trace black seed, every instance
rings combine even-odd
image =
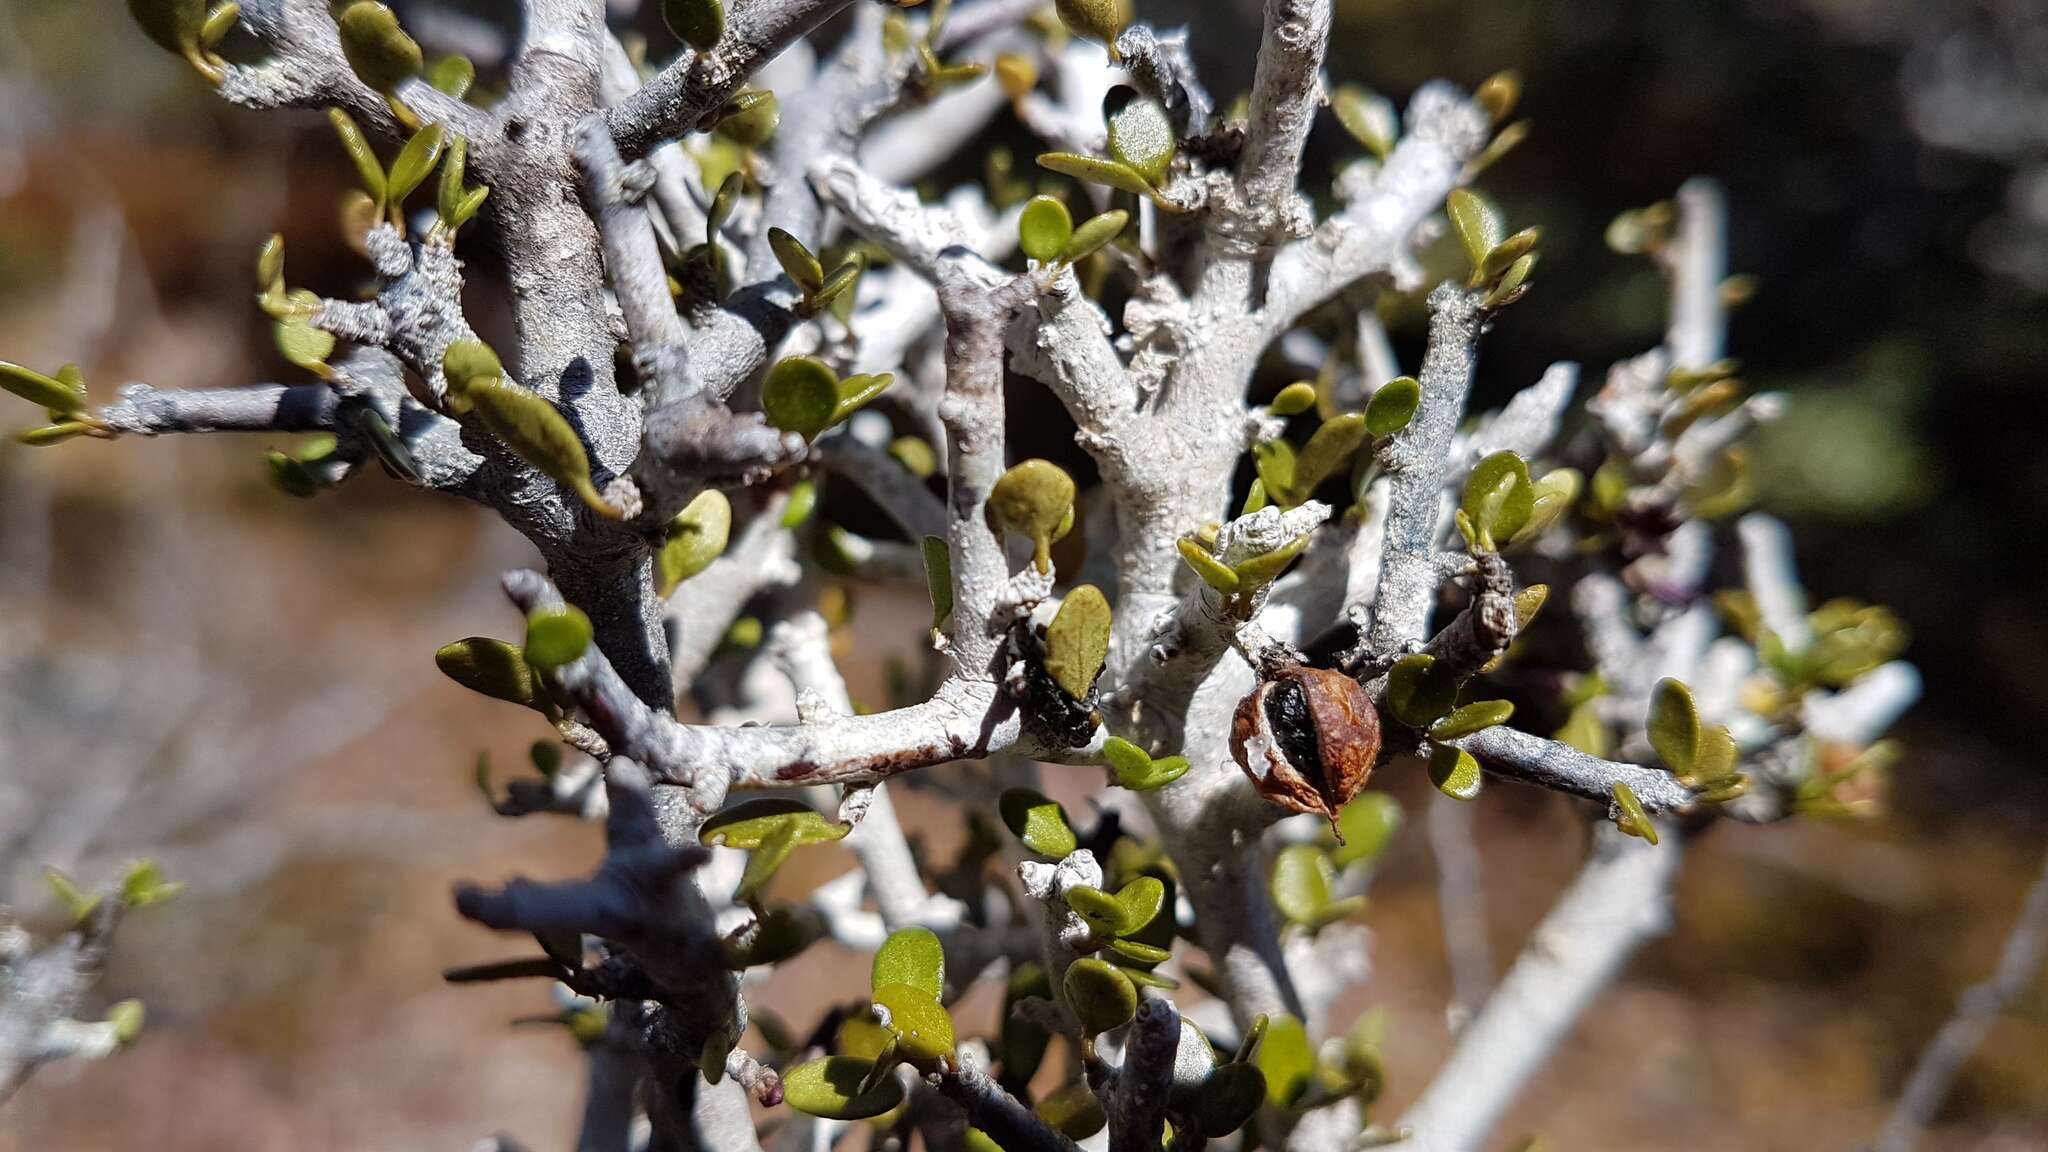
[[[1309,711],[1304,688],[1296,679],[1276,680],[1266,695],[1266,712],[1268,723],[1286,758],[1319,793],[1327,795],[1329,790],[1316,732]]]

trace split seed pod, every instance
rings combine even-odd
[[[1361,685],[1341,672],[1297,664],[1266,680],[1240,701],[1235,714],[1231,744],[1233,756],[1264,798],[1291,811],[1319,814],[1335,823],[1339,810],[1364,787],[1382,742],[1377,712]]]

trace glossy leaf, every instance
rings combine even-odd
[[[1063,984],[1064,999],[1079,1021],[1085,1035],[1093,1036],[1129,1023],[1135,1015],[1139,999],[1136,987],[1124,971],[1104,961],[1093,958],[1084,958],[1069,965]]]
[[[799,1066],[785,1073],[782,1079],[785,1103],[796,1110],[826,1119],[849,1121],[878,1116],[901,1104],[903,1092],[900,1083],[894,1077],[885,1077],[864,1090],[862,1086],[875,1066],[872,1061],[850,1056],[831,1056]]]
[[[1459,800],[1472,800],[1479,794],[1482,783],[1482,772],[1476,759],[1464,749],[1445,744],[1433,745],[1430,758],[1429,772],[1433,784],[1446,795]]]
[[[1480,194],[1469,189],[1459,187],[1447,196],[1446,207],[1454,231],[1464,249],[1472,268],[1481,268],[1488,253],[1505,238],[1503,218],[1498,208]]]
[[[1209,1139],[1221,1139],[1246,1126],[1269,1095],[1266,1076],[1256,1064],[1232,1062],[1218,1066],[1209,1076],[1193,1107],[1194,1126]]]
[[[1280,1109],[1290,1108],[1306,1095],[1314,1079],[1315,1057],[1302,1022],[1291,1015],[1281,1014],[1271,1018],[1265,1036],[1252,1059],[1265,1078],[1267,1104]]]
[[[473,340],[458,340],[449,344],[443,355],[442,364],[443,375],[451,389],[462,390],[475,383],[488,383],[502,380],[505,372],[497,355],[487,344]]]
[[[665,599],[683,582],[700,573],[723,553],[729,540],[732,517],[730,502],[718,489],[706,489],[679,513],[668,527],[663,545],[655,557],[656,592]]]
[[[1176,151],[1176,141],[1165,108],[1157,101],[1141,95],[1126,85],[1112,90],[1105,104],[1108,150],[1114,159],[1130,168],[1155,187],[1163,183]]]
[[[800,800],[784,797],[762,797],[747,800],[726,808],[704,822],[699,831],[699,841],[707,845],[741,849],[758,849],[779,833],[788,833],[795,847],[842,840],[851,829],[850,825],[828,820]]]
[[[331,332],[313,326],[308,316],[302,313],[289,316],[274,326],[276,345],[285,359],[294,365],[324,378],[331,372],[324,363],[336,348],[336,338]]]
[[[1315,925],[1331,902],[1336,873],[1331,860],[1321,848],[1313,844],[1296,843],[1283,848],[1276,858],[1269,884],[1269,894],[1275,907],[1288,922],[1299,925]]]
[[[794,235],[778,227],[770,227],[768,234],[769,245],[777,261],[788,276],[807,295],[816,293],[824,285],[824,270],[817,257]]]
[[[1420,383],[1412,377],[1402,376],[1389,381],[1375,392],[1368,403],[1365,414],[1367,428],[1372,436],[1382,438],[1396,435],[1408,426],[1419,406],[1420,394]]]
[[[1658,844],[1658,832],[1639,799],[1626,782],[1616,781],[1612,787],[1612,808],[1614,823],[1624,833],[1647,840],[1652,845]]]
[[[1210,586],[1225,596],[1232,595],[1238,591],[1240,583],[1237,573],[1218,559],[1208,550],[1192,539],[1183,537],[1176,541],[1176,546],[1184,561]]]
[[[1061,199],[1048,195],[1037,195],[1027,202],[1019,219],[1020,247],[1027,257],[1040,263],[1049,263],[1059,258],[1073,234],[1073,224],[1070,213]]]
[[[863,374],[848,377],[839,382],[837,399],[832,419],[835,424],[846,419],[888,388],[893,381],[893,372],[876,374]]]
[[[1658,681],[1652,692],[1646,724],[1649,741],[1663,763],[1676,774],[1685,775],[1694,771],[1701,745],[1701,721],[1690,689],[1678,679],[1665,678]]]
[[[1398,660],[1390,671],[1384,701],[1397,720],[1416,727],[1426,728],[1452,709],[1458,686],[1449,665],[1426,653],[1413,653]]]
[[[831,425],[840,403],[840,384],[836,373],[820,359],[808,356],[791,356],[778,361],[770,370],[762,386],[762,406],[770,424],[782,430],[796,432],[807,439],[814,438]]]
[[[661,10],[663,22],[674,35],[698,52],[709,52],[723,36],[726,23],[724,7],[720,0],[663,0]]]
[[[1474,94],[1474,101],[1485,109],[1496,124],[1503,121],[1511,114],[1520,97],[1522,84],[1520,72],[1510,69],[1495,74],[1479,85]]]
[[[1078,263],[1113,241],[1123,233],[1129,222],[1129,213],[1121,209],[1115,209],[1092,217],[1075,229],[1071,237],[1059,253],[1059,260],[1069,264]]]
[[[1475,548],[1488,552],[1510,540],[1528,523],[1534,507],[1534,494],[1526,464],[1518,454],[1504,450],[1485,457],[1473,467],[1464,492],[1461,508],[1476,531]]]
[[[435,661],[442,672],[462,686],[478,693],[543,711],[551,710],[537,677],[527,662],[520,648],[500,640],[484,637],[471,637],[444,646],[436,652]]]
[[[952,1022],[937,996],[919,987],[898,983],[877,986],[873,994],[873,1002],[888,1012],[890,1019],[887,1026],[897,1041],[899,1055],[920,1068],[929,1070],[939,1061],[953,1059],[955,1040]]]
[[[1248,558],[1237,565],[1235,571],[1242,590],[1255,589],[1275,581],[1306,548],[1311,538],[1309,534],[1303,534],[1273,550]]]
[[[1084,1081],[1077,1080],[1047,1095],[1034,1109],[1034,1114],[1048,1126],[1069,1140],[1086,1140],[1100,1132],[1107,1124],[1106,1112],[1100,1099],[1092,1092]]]
[[[426,78],[431,87],[459,101],[467,96],[473,86],[475,77],[475,67],[471,60],[460,54],[452,53],[438,58],[429,66]]]
[[[15,363],[0,361],[0,388],[38,406],[63,415],[78,415],[86,410],[86,398],[82,389],[75,389],[62,381],[42,374]]]
[[[1104,744],[1104,755],[1119,786],[1136,791],[1152,791],[1170,784],[1185,774],[1191,766],[1186,757],[1178,755],[1153,758],[1128,741],[1112,736]]]
[[[773,92],[764,90],[748,90],[738,94],[724,106],[715,131],[745,148],[756,149],[766,145],[772,138],[779,125],[779,101]]]
[[[574,491],[592,511],[616,520],[620,514],[604,501],[591,479],[586,452],[574,429],[554,406],[537,394],[508,384],[483,381],[470,385],[463,394],[487,428],[525,462]]]
[[[389,95],[405,80],[418,74],[425,63],[419,46],[402,28],[396,16],[389,7],[374,0],[359,0],[343,11],[338,21],[342,50],[351,68],[364,83],[379,92]]]
[[[1430,728],[1429,735],[1436,740],[1455,740],[1505,722],[1512,716],[1515,707],[1505,699],[1475,702],[1452,710]]]
[[[1295,498],[1294,503],[1305,501],[1322,482],[1342,469],[1368,436],[1366,416],[1359,413],[1344,413],[1324,422],[1311,437],[1298,456],[1291,495]]]
[[[1298,463],[1297,456],[1292,446],[1284,440],[1269,440],[1255,444],[1253,451],[1256,474],[1270,499],[1283,507],[1290,507],[1300,502],[1296,498],[1295,480]]]
[[[759,917],[743,945],[729,938],[720,941],[726,968],[737,971],[748,968],[779,963],[800,953],[824,935],[824,924],[816,911],[801,907],[779,907],[771,910]]]
[[[592,643],[592,625],[586,614],[574,606],[566,604],[558,607],[539,609],[528,616],[526,641],[523,650],[528,665],[545,670],[557,668],[581,658]]]
[[[1075,35],[1096,41],[1110,47],[1112,60],[1116,58],[1114,42],[1131,20],[1131,0],[1055,0],[1056,11],[1063,25]]]
[[[1102,668],[1108,652],[1112,620],[1110,606],[1100,590],[1092,585],[1080,585],[1067,594],[1047,630],[1045,668],[1056,684],[1070,696],[1078,700],[1086,698]]]
[[[933,998],[942,997],[945,973],[943,945],[935,933],[925,928],[913,927],[893,931],[876,953],[871,968],[871,988],[878,989],[891,985],[904,985],[919,990]]]
[[[367,138],[353,120],[341,108],[330,108],[328,114],[330,121],[358,174],[358,179],[381,211],[387,199],[387,180],[384,168],[376,156]]]
[[[1283,388],[1268,405],[1269,411],[1275,416],[1288,417],[1304,413],[1316,405],[1316,390],[1313,383],[1298,381]]]
[[[1349,134],[1377,157],[1384,159],[1392,150],[1398,135],[1398,116],[1391,101],[1377,93],[1356,85],[1346,84],[1338,87],[1331,99],[1331,106],[1341,126]]]
[[[1129,166],[1117,161],[1100,159],[1079,154],[1055,152],[1042,154],[1036,159],[1039,165],[1053,172],[1086,182],[1098,184],[1137,195],[1156,198],[1155,190],[1142,174]]]
[[[445,143],[445,131],[439,123],[427,125],[409,139],[392,163],[388,178],[388,200],[394,211],[417,188],[434,169]]]
[[[866,258],[857,254],[833,269],[816,292],[812,294],[810,305],[817,310],[829,309],[843,298],[850,305],[852,298],[849,294],[853,291],[866,267]],[[844,322],[847,318],[843,315],[839,318]]]
[[[1029,459],[1009,468],[991,489],[987,502],[989,514],[997,526],[1030,539],[1034,546],[1034,562],[1041,574],[1050,570],[1050,546],[1063,524],[1070,522],[1076,491],[1072,477],[1062,469],[1044,459]]]
[[[1078,846],[1078,840],[1061,806],[1033,789],[1007,789],[999,798],[999,812],[1006,827],[1034,852],[1057,859],[1071,854]]]
[[[791,486],[779,523],[780,527],[794,529],[808,522],[815,510],[818,499],[817,484],[808,480],[802,480]]]

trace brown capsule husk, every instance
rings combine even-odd
[[[1264,798],[1291,811],[1318,814],[1334,822],[1340,809],[1365,786],[1382,742],[1377,712],[1362,686],[1341,672],[1295,665],[1265,680],[1236,707],[1231,744],[1233,756]]]

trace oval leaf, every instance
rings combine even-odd
[[[785,1101],[796,1110],[826,1119],[849,1121],[878,1116],[896,1107],[902,1100],[902,1087],[895,1078],[886,1076],[864,1090],[863,1085],[875,1067],[873,1061],[851,1056],[832,1056],[802,1065],[786,1073],[782,1079]]]
[[[553,405],[537,394],[502,382],[480,381],[467,388],[464,395],[487,428],[521,459],[575,492],[590,508],[611,519],[620,514],[606,503],[590,478],[587,452],[572,426]]]
[[[725,495],[717,489],[706,489],[679,513],[669,526],[663,546],[657,554],[655,564],[657,592],[663,598],[670,596],[679,584],[700,573],[722,554],[728,544],[732,519],[731,506]]]
[[[1136,170],[1123,163],[1076,154],[1055,152],[1040,155],[1037,159],[1038,165],[1059,174],[1143,196],[1154,197],[1155,191],[1147,180]]]
[[[871,988],[878,989],[891,985],[905,985],[918,990],[933,998],[942,997],[945,973],[943,946],[936,934],[925,928],[912,927],[893,931],[875,955],[871,971]]]
[[[1077,228],[1059,253],[1059,260],[1071,264],[1083,260],[1122,234],[1128,224],[1130,213],[1121,209],[1116,209],[1092,217]]]
[[[699,839],[703,844],[740,849],[758,849],[780,831],[788,831],[795,847],[843,839],[851,829],[849,825],[830,821],[798,799],[778,797],[764,797],[747,800],[727,808],[705,821],[700,828]]]
[[[342,12],[338,23],[343,54],[358,77],[378,92],[389,95],[405,80],[419,73],[425,63],[419,45],[404,32],[396,16],[389,7],[374,0],[359,0]]]
[[[1020,246],[1027,257],[1042,264],[1057,260],[1073,234],[1073,224],[1069,211],[1059,198],[1048,195],[1037,195],[1026,204],[1019,219]]]
[[[565,605],[537,610],[528,617],[527,637],[523,651],[528,664],[539,669],[555,669],[581,658],[590,646],[592,639],[592,625],[586,614],[574,606]]]
[[[1407,427],[1419,405],[1420,393],[1419,382],[1411,377],[1402,376],[1389,381],[1374,393],[1367,406],[1365,417],[1368,431],[1375,437],[1383,438],[1395,435]]]
[[[1101,591],[1093,585],[1080,585],[1066,596],[1047,630],[1045,670],[1062,690],[1078,701],[1087,697],[1103,667],[1109,647],[1112,618],[1110,606]]]
[[[1006,826],[1028,847],[1039,854],[1055,858],[1063,858],[1077,849],[1078,842],[1062,807],[1042,794],[1031,789],[1007,789],[999,799],[999,812]]]
[[[697,51],[704,52],[711,50],[723,35],[726,21],[722,0],[663,0],[661,12],[664,23],[674,35]]]
[[[1134,1018],[1138,1005],[1137,988],[1122,970],[1099,959],[1085,958],[1069,965],[1063,984],[1064,999],[1079,1021],[1085,1035],[1093,1036],[1121,1026]]]
[[[1437,744],[1432,747],[1429,768],[1430,778],[1439,791],[1454,799],[1470,801],[1481,791],[1482,775],[1479,764],[1470,753],[1453,745]]]
[[[830,426],[838,409],[840,396],[838,376],[822,361],[810,356],[793,356],[779,360],[769,372],[762,386],[763,410],[771,424],[782,430],[796,432],[809,440]]]

